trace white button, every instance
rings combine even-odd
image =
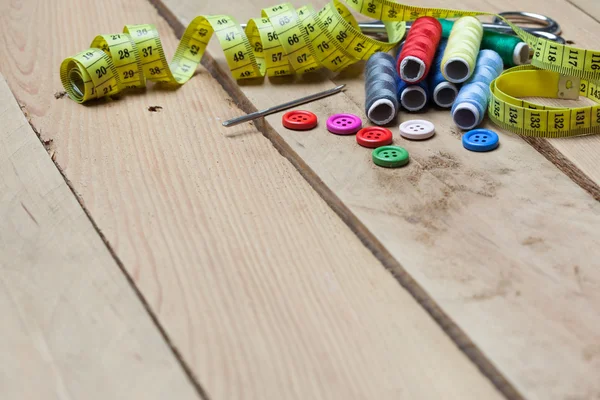
[[[400,126],[400,132],[403,137],[410,139],[420,140],[427,139],[433,136],[435,132],[434,126],[431,122],[424,120],[408,120],[410,121],[403,122]]]

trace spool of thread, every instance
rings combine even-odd
[[[497,32],[484,30],[481,45],[481,49],[487,49],[495,51],[500,55],[506,67],[510,67],[525,64],[529,62],[530,49],[529,45],[524,42],[518,37]],[[443,19],[438,20],[442,27],[442,38],[448,38],[455,22]]]
[[[506,66],[511,67],[528,63],[530,55],[530,46],[517,37],[496,32],[489,32],[485,31],[483,36],[481,48],[496,51],[501,57]]]
[[[397,95],[397,74],[395,68],[395,60],[390,54],[379,52],[372,55],[367,62],[365,70],[365,91],[366,95],[365,112],[369,120],[378,125],[384,125],[392,121],[397,114],[399,106]]]
[[[429,101],[429,87],[426,80],[420,82],[416,84],[410,84],[397,77],[397,97],[402,107],[409,111],[414,112],[423,110]]]
[[[479,51],[483,33],[483,28],[480,21],[476,17],[466,16],[459,19],[455,22],[450,34],[442,62],[442,71],[443,75],[449,82],[456,83],[461,83],[466,81],[472,75]]]
[[[456,84],[447,81],[441,73],[441,66],[442,60],[447,43],[447,39],[441,39],[428,78],[430,90],[430,96],[435,104],[440,107],[447,108],[451,107],[458,93],[458,88]]]
[[[449,38],[451,32],[454,25],[454,21],[452,21],[445,19],[439,19],[438,21],[440,22],[442,29],[442,38]]]
[[[451,111],[455,124],[460,128],[464,130],[472,129],[479,125],[483,120],[490,97],[490,83],[500,75],[503,69],[503,63],[499,54],[491,50],[482,50],[478,57],[474,73],[470,79],[461,88],[453,106]]]
[[[401,79],[408,83],[417,83],[425,79],[429,72],[442,32],[442,28],[440,23],[436,18],[424,16],[417,19],[412,25],[399,56],[397,63],[397,70]]]

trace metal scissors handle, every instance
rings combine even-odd
[[[558,35],[561,33],[561,29],[559,25],[555,20],[543,15],[535,13],[515,11],[500,12],[499,15],[514,23],[522,21],[540,25],[540,27],[533,28],[525,27],[520,27],[523,29],[529,31],[538,31],[547,32]],[[495,16],[492,23],[495,24],[506,26],[506,25],[499,17]]]
[[[523,29],[534,35],[542,37],[561,44],[565,44],[565,40],[560,36],[561,29],[558,23],[554,20],[546,16],[539,14],[527,12],[513,11],[506,11],[498,14],[510,21],[520,22],[524,21],[541,26],[537,27],[528,27],[517,25]],[[513,30],[501,20],[498,17],[494,17],[493,23],[482,23],[485,30],[514,35]],[[369,23],[359,23],[362,33],[379,34],[386,34],[385,25],[380,21]],[[407,29],[411,28],[412,22],[406,22]]]
[[[543,15],[534,13],[517,11],[506,11],[498,14],[509,20],[513,20],[521,22],[524,21],[541,26],[537,27],[530,27],[518,26],[526,31],[536,36],[543,37],[547,39],[561,44],[565,44],[565,40],[560,36],[561,30],[560,26],[555,20]],[[358,24],[362,32],[366,34],[387,34],[385,26],[380,20],[376,22],[362,23]],[[514,35],[513,30],[497,17],[494,17],[493,23],[482,23],[484,29],[497,32]],[[407,29],[410,29],[412,22],[406,22]],[[242,29],[245,29],[246,24],[241,24]]]

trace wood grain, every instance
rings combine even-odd
[[[544,13],[558,21],[562,28],[562,36],[576,47],[590,49],[599,49],[598,43],[600,39],[599,24],[598,20],[587,15],[569,1],[563,0],[529,0],[525,2],[517,0],[508,0],[501,3],[486,0],[486,9],[497,12],[508,9],[513,10],[538,12],[544,9]],[[560,167],[565,166],[563,159],[567,160],[565,171],[573,179],[597,198],[600,191],[600,172],[597,166],[600,161],[600,134],[575,138],[536,140],[531,141],[535,147],[553,154],[548,158]],[[567,164],[571,164],[582,172],[574,170]],[[591,181],[586,183],[586,176]],[[557,150],[556,155],[551,148]],[[585,0],[576,0],[582,2]]]
[[[580,9],[584,13],[588,15],[592,18],[597,22],[600,23],[600,5],[597,1],[591,0],[566,0],[567,2]],[[594,49],[598,49],[597,45]]]
[[[0,26],[2,42],[0,67],[44,139],[52,138],[57,161],[139,288],[175,346],[212,399],[398,399],[433,398],[456,399],[497,399],[502,398],[488,381],[314,191],[287,160],[251,124],[225,130],[220,121],[242,113],[204,69],[177,92],[150,88],[146,93],[125,95],[119,101],[103,101],[85,106],[52,95],[61,88],[57,69],[62,59],[81,50],[97,33],[118,31],[125,23],[155,22],[159,27],[168,53],[174,50],[176,38],[166,23],[149,3],[128,1],[60,1],[40,2],[32,1],[0,3]],[[148,112],[147,106],[163,106],[159,112]],[[91,20],[82,15],[106,16]]]
[[[397,137],[395,142],[409,149],[412,161],[408,167],[400,170],[383,170],[371,165],[369,152],[357,146],[353,139],[328,134],[323,127],[302,135],[279,128],[279,115],[269,116],[264,131],[279,147],[290,149],[286,154],[298,167],[307,166],[302,172],[339,212],[349,224],[414,293],[413,289],[403,279],[406,273],[425,289],[435,301],[526,397],[543,399],[590,398],[600,396],[600,357],[589,356],[600,344],[600,277],[598,252],[600,219],[600,207],[596,201],[520,138],[506,133],[502,135],[500,150],[486,154],[468,153],[460,145],[460,134],[452,125],[448,113],[431,111],[425,116],[436,124],[438,134],[433,140],[422,143],[410,142]],[[351,112],[362,115],[364,96],[360,65],[332,78],[325,73],[294,80],[266,80],[260,85],[231,82],[217,42],[211,42],[209,49],[216,62],[215,76],[237,97],[246,97],[255,108],[261,109],[289,98],[292,91],[298,97],[342,83],[349,85],[346,93],[327,102],[303,106],[323,119],[332,113]],[[202,2],[163,0],[162,4],[178,19],[171,23],[180,31],[194,16],[216,12],[223,7],[217,0]],[[241,21],[257,16],[260,9],[271,4],[263,0],[253,0],[237,4],[234,15]],[[431,0],[420,4],[440,7],[481,8],[478,1],[443,2]],[[545,2],[546,6],[534,8],[535,2],[521,2],[518,8],[545,10],[552,15],[559,2]],[[581,151],[599,138],[593,137],[569,141]],[[563,29],[575,28],[575,21],[567,19]],[[584,157],[571,161],[584,167]],[[460,339],[457,334],[457,343],[469,343],[468,339]],[[412,115],[402,114],[400,120],[411,119]],[[598,154],[586,153],[592,161]],[[451,327],[452,321],[439,320]]]
[[[3,400],[42,399],[161,399],[171,396],[183,399],[200,399],[188,379],[77,201],[29,125],[1,74],[0,77],[0,201],[0,314],[2,318],[2,333],[0,343],[0,391]]]

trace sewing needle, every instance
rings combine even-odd
[[[259,111],[255,112],[223,122],[222,126],[228,127],[269,115],[289,108],[323,98],[340,92],[345,87],[345,83],[334,88],[307,96],[302,98],[278,105]]]

